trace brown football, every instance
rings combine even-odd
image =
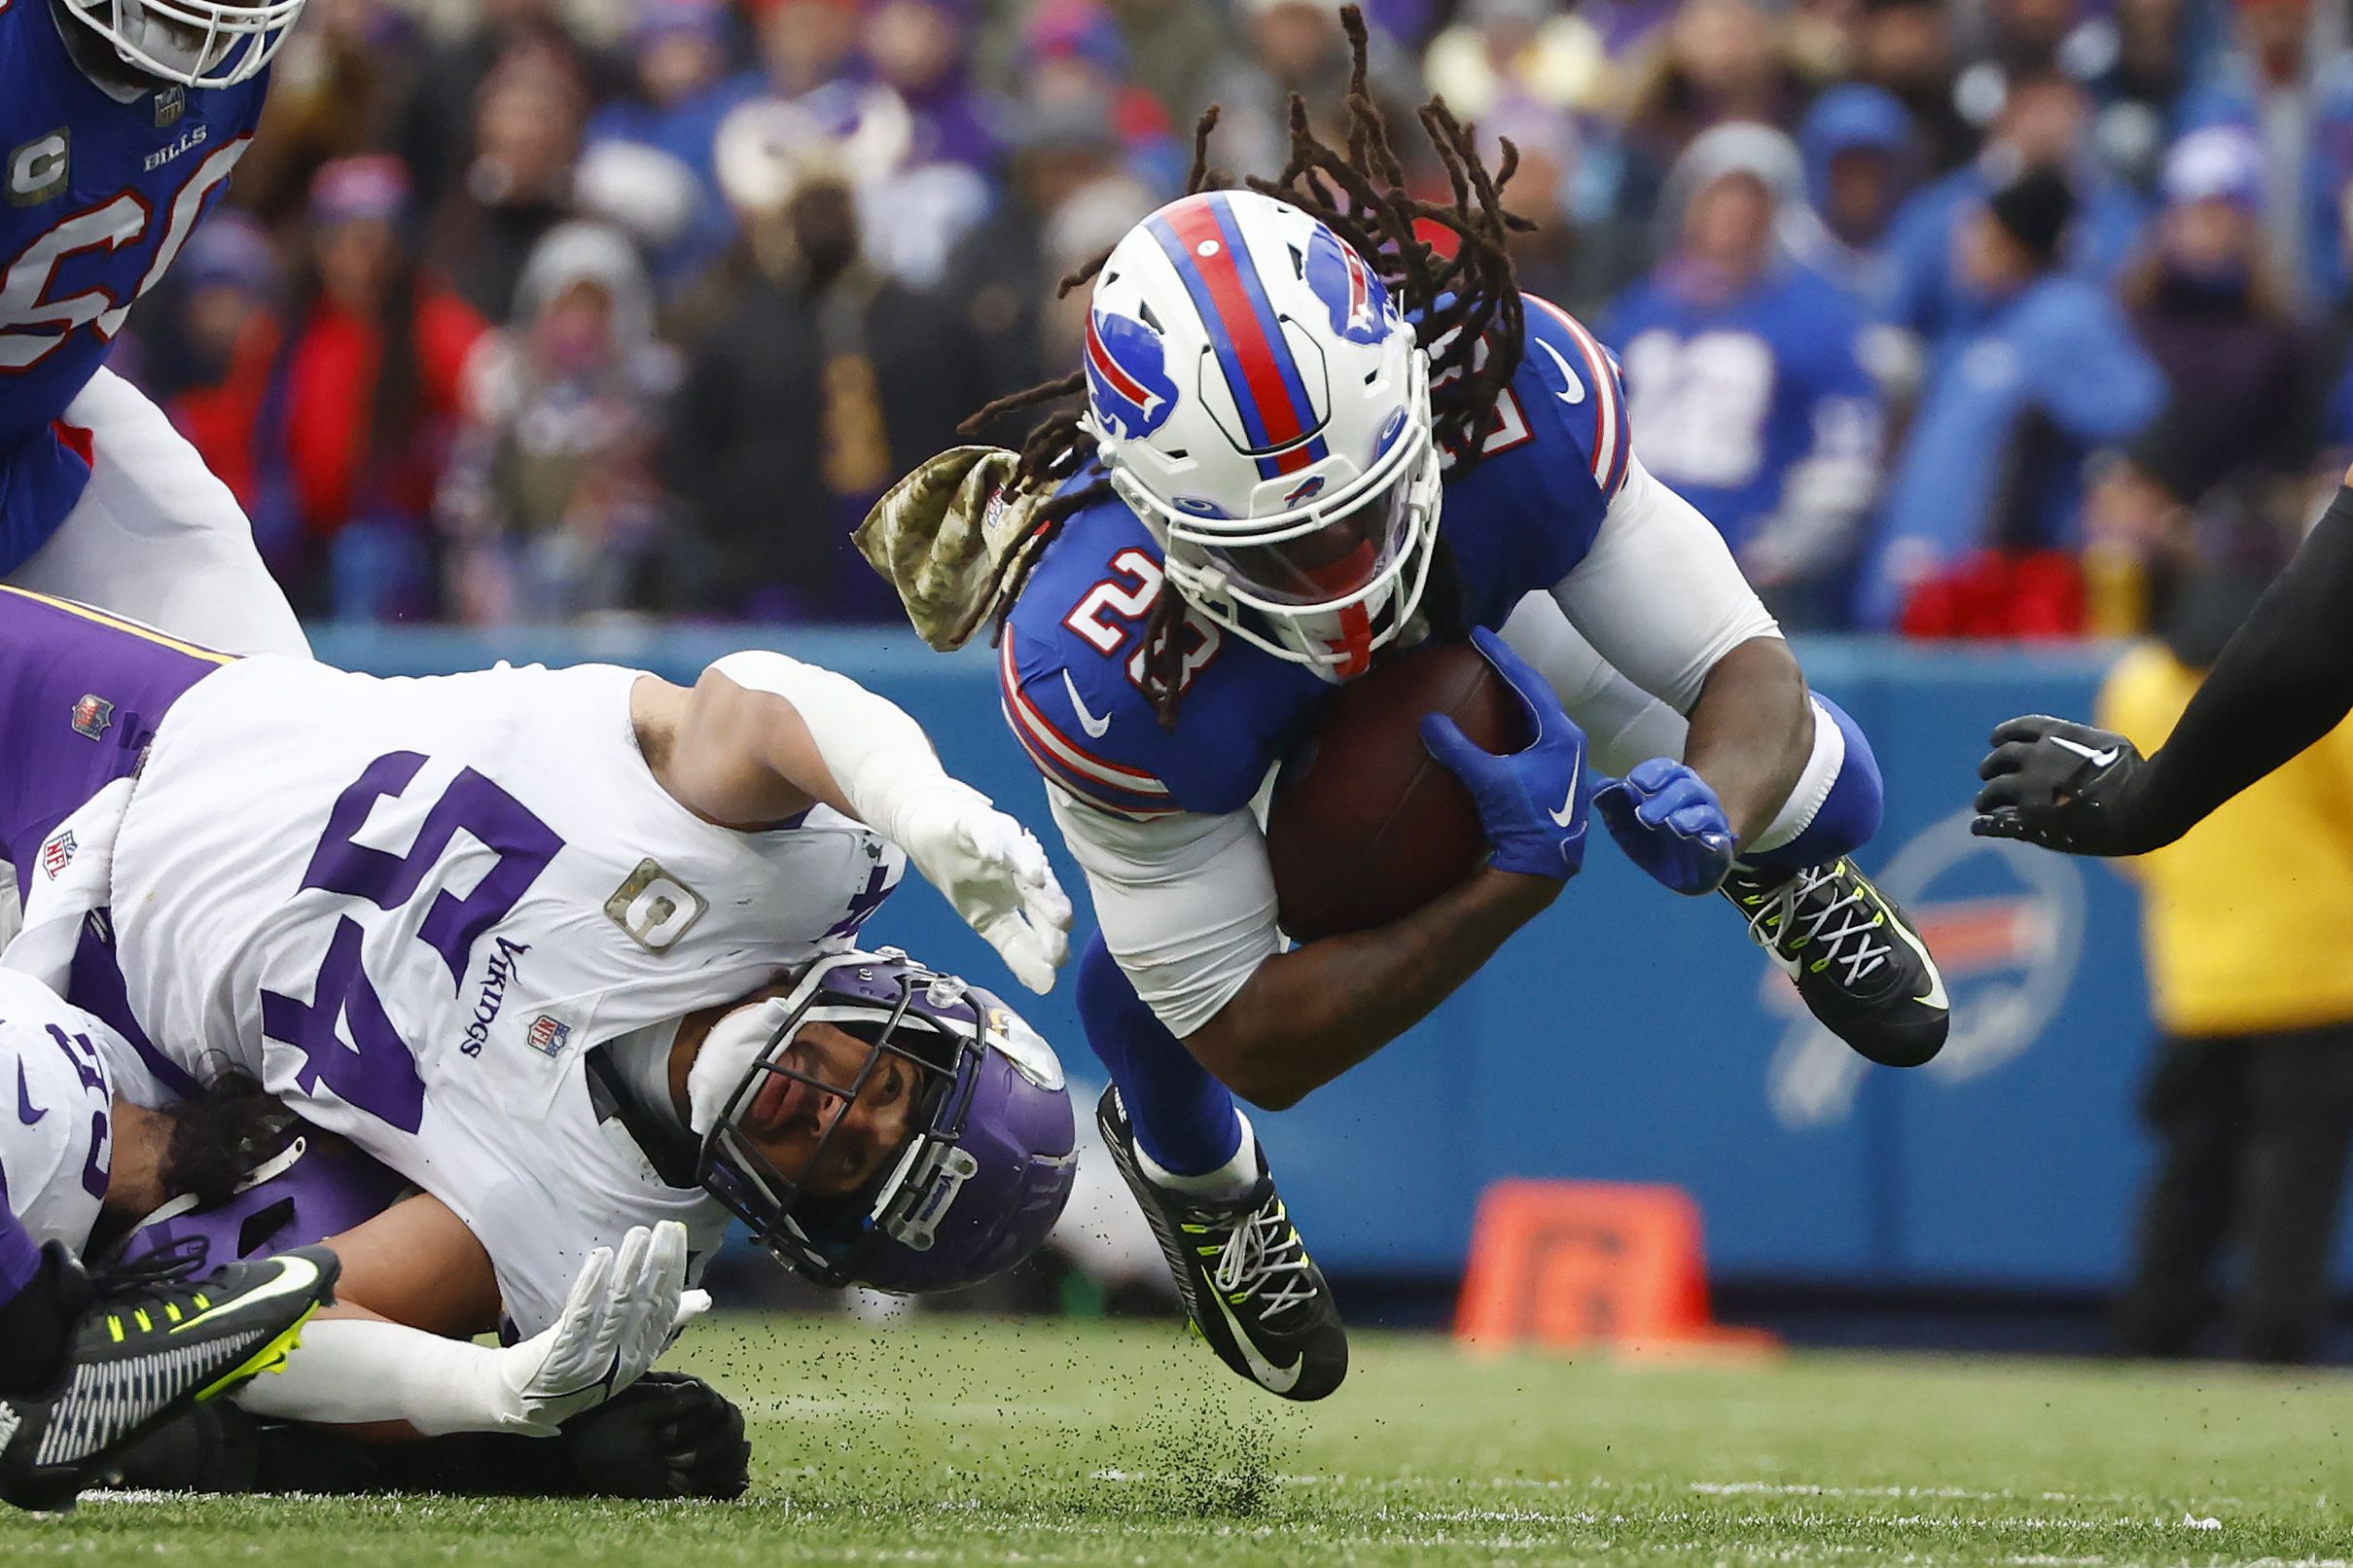
[[[1463,880],[1488,848],[1473,801],[1454,775],[1425,750],[1417,729],[1424,714],[1450,715],[1473,743],[1502,754],[1525,745],[1525,721],[1515,695],[1473,647],[1433,643],[1412,651],[1339,688],[1311,734],[1287,758],[1276,778],[1266,835],[1282,928],[1300,942],[1379,927],[1415,910]]]

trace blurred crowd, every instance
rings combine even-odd
[[[851,621],[896,614],[846,538],[871,502],[983,403],[1075,365],[1085,318],[1053,286],[1182,186],[1198,111],[1222,103],[1217,161],[1246,174],[1279,170],[1292,91],[1328,120],[1345,88],[1348,49],[1329,0],[312,0],[231,197],[137,314],[119,365],[154,392],[247,505],[268,557],[307,617],[511,623],[616,615]],[[1787,624],[1942,636],[2055,636],[2143,630],[2198,641],[2276,567],[2352,445],[2353,53],[2342,0],[1370,0],[1374,89],[1400,124],[1433,91],[1519,157],[1507,199],[1535,226],[1516,239],[1520,282],[1590,320],[1622,359],[1638,456],[1710,515]]]

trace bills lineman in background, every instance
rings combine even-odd
[[[96,603],[230,652],[306,652],[304,634],[259,556],[239,504],[150,401],[104,366],[134,302],[160,279],[226,187],[261,118],[270,60],[301,14],[305,0],[18,0],[0,8],[0,580]]]
[[[2316,741],[2353,713],[2353,624],[2343,609],[2353,598],[2353,471],[2293,559],[2221,653],[2161,749],[2145,759],[2124,736],[2043,714],[2014,718],[1993,731],[1992,750],[1982,763],[1973,831],[1982,837],[2010,837],[2071,854],[2126,857],[2168,845],[2232,797]]]
[[[623,667],[512,668],[426,680],[376,680],[276,655],[232,660],[83,607],[0,588],[0,847],[20,869],[26,918],[6,961],[64,992],[109,1026],[115,1093],[160,1107],[231,1069],[438,1198],[457,1223],[399,1236],[392,1279],[346,1270],[347,1296],[372,1307],[436,1284],[413,1326],[529,1339],[559,1325],[584,1260],[639,1227],[682,1223],[695,1267],[738,1216],[766,1247],[814,1279],[906,1291],[955,1288],[1019,1261],[1043,1239],[1069,1192],[1073,1125],[1053,1053],[990,993],[852,944],[911,859],[1027,985],[1045,991],[1066,953],[1071,911],[1034,838],[945,771],[911,719],[848,680],[767,652],[731,655],[688,690]],[[415,1386],[414,1344],[372,1346],[345,1331],[338,1356],[388,1358],[359,1388]],[[0,1228],[0,1252],[35,1244],[14,1221]]]
[[[1345,1374],[1345,1333],[1232,1093],[1281,1108],[1354,1066],[1427,1014],[1553,898],[1581,865],[1589,801],[1628,857],[1679,893],[1725,893],[1827,1025],[1874,1061],[1916,1064],[1943,1045],[1947,1004],[1933,959],[1899,910],[1846,858],[1878,828],[1880,781],[1860,729],[1817,695],[1709,522],[1632,460],[1616,367],[1581,324],[1513,286],[1497,189],[1442,105],[1424,117],[1459,195],[1450,206],[1421,202],[1390,184],[1387,132],[1363,90],[1365,28],[1349,9],[1358,71],[1346,155],[1299,130],[1281,196],[1204,188],[1145,219],[1095,274],[1084,371],[984,413],[1085,391],[1086,408],[1043,422],[994,494],[973,485],[999,571],[947,619],[933,596],[963,555],[958,507],[934,519],[880,507],[864,542],[896,567],[920,627],[941,644],[1001,611],[1003,704],[1092,888],[1102,933],[1081,959],[1078,996],[1088,1038],[1115,1079],[1098,1118],[1204,1337],[1234,1372],[1293,1400],[1328,1395]],[[1468,632],[1522,697],[1541,741],[1515,757],[1489,757],[1444,722],[1424,725],[1428,748],[1471,789],[1493,847],[1489,865],[1423,909],[1386,927],[1285,949],[1255,797],[1272,767],[1312,727],[1330,685],[1364,674],[1381,649]],[[1424,224],[1455,237],[1450,260],[1426,248]],[[968,448],[939,460],[946,471],[996,462]],[[1585,765],[1587,732],[1596,765],[1624,775],[1598,788]],[[900,526],[933,552],[876,541]]]

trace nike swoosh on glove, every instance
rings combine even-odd
[[[1425,714],[1418,729],[1427,750],[1463,782],[1473,799],[1491,847],[1490,863],[1498,870],[1566,881],[1582,869],[1591,792],[1585,735],[1564,712],[1548,682],[1493,633],[1481,628],[1473,630],[1471,641],[1518,697],[1534,738],[1519,752],[1499,757],[1473,744],[1449,716]]]
[[[1975,799],[1974,836],[2013,838],[2061,852],[2096,856],[2134,855],[2158,846],[2132,823],[2132,798],[2145,760],[2131,742],[2116,733],[2043,714],[2010,719],[1992,732],[1990,752],[1979,768],[1985,783]]]
[[[1680,894],[1699,897],[1716,891],[1732,867],[1737,838],[1713,789],[1690,767],[1672,759],[1655,758],[1637,765],[1622,780],[1605,782],[1594,794],[1594,807],[1623,853],[1664,886]]]
[[[900,817],[901,845],[922,875],[944,894],[965,922],[992,945],[1023,986],[1042,995],[1052,988],[1055,971],[1067,961],[1073,909],[1037,839],[1015,819],[994,809],[987,796],[951,780],[906,807]]]

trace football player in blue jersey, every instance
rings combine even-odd
[[[305,0],[12,0],[0,4],[0,580],[106,606],[228,652],[308,652],[301,627],[257,552],[241,507],[159,410],[104,365],[134,302],[167,271],[250,144],[267,89],[269,63]]]
[[[1581,868],[1589,802],[1625,852],[1666,886],[1695,896],[1723,891],[1792,975],[1815,1015],[1872,1059],[1912,1065],[1940,1049],[1947,1023],[1944,988],[1921,939],[1846,857],[1877,829],[1881,787],[1867,741],[1838,708],[1816,696],[1713,525],[1634,460],[1615,364],[1581,324],[1513,287],[1499,188],[1443,104],[1422,116],[1455,187],[1448,204],[1414,199],[1363,83],[1364,25],[1348,9],[1359,58],[1346,154],[1326,147],[1296,109],[1292,166],[1262,190],[1234,191],[1196,155],[1193,194],[1150,216],[1070,288],[1094,278],[1082,372],[981,412],[1085,393],[1085,408],[1046,418],[1019,454],[944,456],[965,497],[913,552],[878,545],[939,481],[920,473],[878,510],[861,543],[888,559],[927,638],[950,646],[1000,607],[1002,695],[1010,726],[1047,779],[1051,809],[1089,879],[1101,929],[1082,956],[1077,994],[1087,1036],[1114,1078],[1097,1113],[1110,1149],[1161,1242],[1196,1329],[1234,1372],[1293,1400],[1326,1396],[1345,1374],[1346,1335],[1233,1095],[1283,1108],[1379,1050],[1465,980]],[[1334,688],[1417,639],[1468,635],[1520,695],[1539,737],[1517,755],[1488,756],[1442,718],[1423,721],[1425,742],[1476,799],[1492,849],[1488,865],[1422,909],[1385,927],[1286,948],[1254,796]],[[974,531],[1008,544],[951,624],[924,586],[947,580]],[[1011,486],[961,484],[971,463],[999,461]]]

